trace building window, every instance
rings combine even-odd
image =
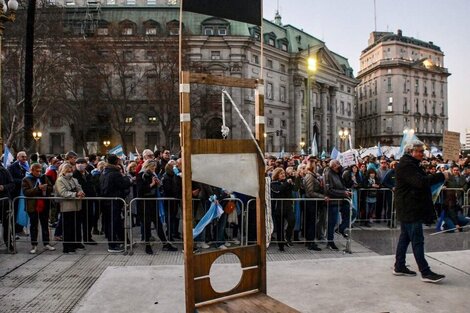
[[[136,0],[126,0],[126,4],[129,5],[135,5],[136,4]]]
[[[341,101],[340,103],[341,109],[340,107],[341,111],[341,113],[343,116],[345,112],[345,108],[344,101]]]
[[[148,119],[148,123],[151,124],[156,124],[157,122],[157,117],[155,116],[149,116]]]
[[[107,36],[109,33],[108,27],[98,27],[97,30],[97,35],[100,36]]]
[[[273,127],[274,126],[274,122],[272,118],[268,118],[267,122],[267,126],[269,127]]]
[[[144,24],[145,34],[149,36],[154,36],[158,34],[159,30],[159,25],[157,22],[153,21],[146,21],[148,22],[144,22]]]
[[[133,117],[126,117],[125,119],[125,123],[128,124],[132,124],[133,122]]]
[[[133,132],[129,132],[124,135],[124,139],[126,143],[126,151],[132,151],[135,147],[135,133]]]
[[[147,5],[156,5],[156,0],[147,0]]]
[[[282,51],[286,51],[287,53],[288,49],[288,45],[284,43],[281,44],[281,49]]]
[[[407,98],[405,97],[404,96],[403,108],[403,112],[406,113],[408,112],[407,102]]]
[[[208,26],[204,27],[203,32],[204,35],[206,36],[210,36],[214,35],[214,31],[213,27],[206,27]]]
[[[269,38],[268,40],[268,44],[271,46],[275,46],[275,40],[273,38]]]
[[[285,102],[286,100],[286,88],[285,86],[281,86],[280,89],[280,100],[281,102]]]
[[[52,153],[53,154],[59,154],[63,153],[64,150],[65,152],[64,143],[64,134],[62,133],[50,133],[50,150]]]
[[[350,116],[351,116],[352,112],[351,107],[351,103],[347,103],[347,115]]]
[[[227,28],[225,27],[218,27],[217,32],[218,30],[218,34],[219,36],[223,36],[227,35]]]
[[[441,94],[441,98],[444,98],[444,83],[441,83],[440,94]]]
[[[273,69],[273,61],[269,59],[267,61],[267,68]]]
[[[280,70],[282,73],[286,73],[286,68],[285,64],[280,64]]]
[[[156,51],[154,50],[147,50],[146,53],[146,59],[151,60],[153,60],[156,56]]]
[[[257,55],[252,55],[252,62],[256,64],[259,64],[259,56]]]
[[[351,87],[348,86],[347,89],[347,93],[351,93]]]
[[[160,133],[158,132],[146,132],[145,135],[145,143],[146,147],[151,147],[158,146],[160,142]]]
[[[266,88],[266,97],[267,99],[271,99],[272,101],[273,97],[273,84],[271,83],[267,83]]]
[[[281,120],[280,123],[280,127],[282,128],[286,128],[287,127],[287,123],[286,120]]]
[[[423,84],[423,90],[424,96],[427,96],[427,90],[428,92],[427,87],[427,81],[424,81]]]
[[[214,60],[219,60],[221,59],[221,55],[220,51],[211,51],[211,59]]]
[[[393,78],[389,77],[387,79],[387,90],[388,92],[392,92],[392,79]]]
[[[419,79],[415,79],[415,94],[419,94]]]
[[[107,0],[106,3],[108,5],[115,5],[115,3],[116,5],[115,0]]]
[[[67,0],[65,1],[67,6],[71,6],[75,5],[75,0]]]
[[[404,77],[403,89],[403,93],[406,93],[407,91],[406,81],[406,77]]]

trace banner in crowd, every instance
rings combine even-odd
[[[211,201],[211,205],[209,209],[193,230],[193,238],[198,237],[196,236],[200,235],[207,225],[215,219],[219,217],[224,213],[223,209],[217,200],[216,196],[212,195],[209,200]]]
[[[356,164],[356,157],[355,152],[354,150],[350,150],[345,152],[340,155],[340,162],[343,167],[348,167],[353,165]]]
[[[119,157],[123,156],[124,154],[123,148],[122,145],[117,145],[117,146],[109,150],[108,149],[108,154],[114,154],[118,156]]]
[[[444,160],[450,160],[457,161],[459,158],[460,150],[461,146],[460,141],[460,132],[444,131],[443,140],[443,156]]]

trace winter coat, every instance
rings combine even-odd
[[[117,166],[109,165],[103,170],[103,172],[100,177],[100,186],[101,196],[106,197],[116,197],[125,198],[130,191],[131,181],[128,177],[122,175],[120,170]]]
[[[283,213],[287,210],[293,210],[293,201],[283,200],[274,200],[277,198],[285,199],[292,198],[292,192],[294,186],[286,181],[271,181],[271,206],[273,213],[277,215]]]
[[[0,185],[4,186],[2,191],[0,191],[0,198],[12,197],[13,192],[15,188],[15,183],[9,171],[2,166],[0,164]]]
[[[73,212],[81,210],[81,201],[77,199],[77,192],[83,191],[81,187],[77,180],[73,177],[68,179],[64,176],[59,176],[54,187],[55,191],[57,197],[66,198],[70,198],[74,200],[60,200],[61,203],[60,208],[61,212]]]
[[[51,182],[47,176],[43,175],[41,177],[37,178],[29,174],[23,179],[22,184],[23,192],[24,196],[29,197],[50,197],[53,190],[53,186]],[[36,206],[37,200],[27,200],[26,205],[26,211],[29,213],[34,213],[36,210]],[[38,184],[38,178],[41,185],[42,184],[47,184],[46,193],[43,195],[43,191],[39,189]],[[50,200],[46,200],[45,207],[48,208],[49,206]]]
[[[331,198],[346,198],[346,188],[341,175],[340,173],[336,173],[334,170],[330,169],[329,170],[325,172],[324,178],[325,184],[325,195]]]
[[[431,190],[432,185],[446,180],[444,174],[440,173],[427,175],[424,170],[420,167],[420,161],[414,158],[410,154],[405,154],[400,160],[396,170],[396,185],[394,203],[397,213],[398,220],[405,223],[430,222],[434,217],[434,213]]]
[[[15,185],[15,187],[12,193],[12,197],[16,197],[20,195],[21,190],[22,186],[22,181],[26,174],[26,170],[23,167],[18,160],[17,160],[8,167],[8,171],[10,172],[12,178],[13,178]]]
[[[304,180],[304,184],[305,196],[308,198],[324,198],[324,195],[322,194],[322,190],[320,182],[313,173],[309,172],[305,175]]]

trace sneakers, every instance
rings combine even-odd
[[[237,239],[235,239],[231,242],[235,245],[240,245],[241,242]]]
[[[226,242],[223,244],[227,247],[230,247],[231,245],[231,243],[230,242]]]
[[[123,249],[119,247],[111,247],[106,250],[110,253],[120,253],[124,252],[124,249]]]
[[[431,271],[429,271],[429,273],[425,275],[422,274],[421,280],[424,282],[435,283],[439,282],[445,278],[445,275],[438,274]]]
[[[75,254],[76,253],[75,249],[65,250],[64,248],[63,253],[66,254]]]
[[[334,251],[338,251],[339,249],[335,244],[334,242],[330,242],[327,244],[327,248],[329,248],[329,249]]]
[[[83,244],[79,243],[80,244],[77,244],[75,249],[78,250],[85,250],[85,246]]]
[[[398,276],[415,276],[418,274],[414,271],[409,270],[407,267],[404,267],[404,268],[397,270],[395,267],[393,270],[393,275]]]
[[[37,252],[37,246],[32,246],[32,249],[30,250],[30,254],[36,254]]]
[[[56,248],[48,244],[44,246],[45,250],[51,251],[55,251],[56,249]]]
[[[197,246],[202,249],[207,249],[211,247],[207,244],[208,243],[203,242],[199,243],[198,242]]]
[[[175,246],[168,242],[169,243],[164,244],[162,248],[163,251],[178,251],[177,247],[175,247]]]
[[[225,250],[229,248],[224,244],[221,245],[217,248],[220,250]]]
[[[286,244],[286,246],[291,247],[293,247],[293,245],[292,241],[287,241]]]

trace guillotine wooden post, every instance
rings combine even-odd
[[[266,236],[265,213],[265,167],[264,160],[253,140],[238,140],[192,139],[191,123],[190,84],[202,84],[255,89],[256,96],[255,105],[256,139],[260,148],[264,152],[265,139],[264,96],[264,86],[262,80],[252,79],[234,78],[182,71],[180,75],[180,114],[183,184],[183,200],[184,258],[186,313],[201,312],[237,312],[241,310],[248,312],[270,311],[277,312],[299,312],[268,296],[266,282]],[[257,240],[255,245],[245,246],[194,254],[193,247],[192,169],[191,158],[192,154],[236,154],[251,153],[256,154],[259,188],[256,203]],[[220,293],[215,291],[210,284],[209,272],[213,263],[217,258],[226,253],[234,253],[240,261],[242,269],[242,277],[237,286],[226,292]],[[253,305],[253,310],[248,309]],[[223,172],[217,174],[223,176]]]

